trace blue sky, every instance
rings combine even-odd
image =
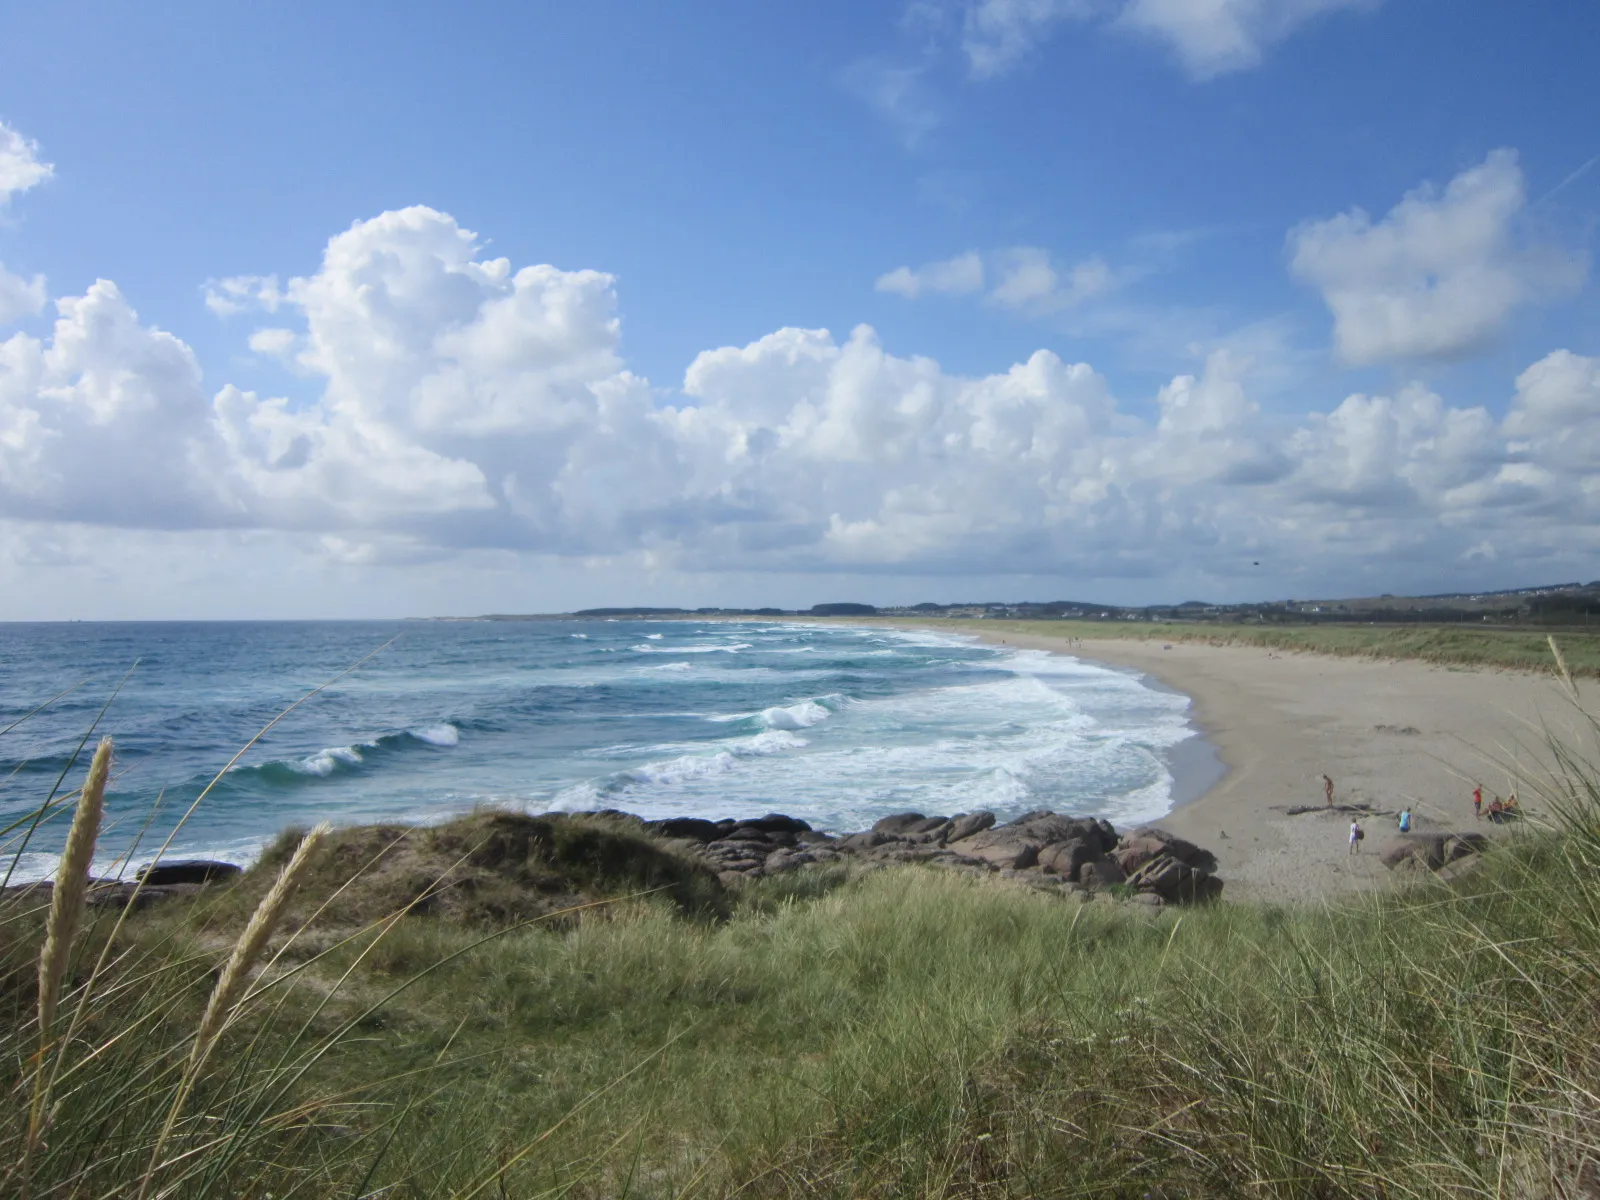
[[[297,5],[11,6],[0,22],[0,617],[357,615],[560,608],[607,603],[743,604],[1069,596],[1132,602],[1504,586],[1600,575],[1600,306],[1589,270],[1600,198],[1596,7],[1575,0],[918,0],[894,4]]]

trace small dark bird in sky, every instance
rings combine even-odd
[[[1253,561],[1253,566],[1260,566],[1260,562],[1259,561],[1255,561],[1254,563]]]

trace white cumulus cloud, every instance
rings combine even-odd
[[[143,325],[114,283],[100,280],[82,296],[57,300],[58,316],[48,341],[18,333],[0,344],[0,509],[5,515],[160,528],[233,522],[214,483],[217,465],[206,456],[208,404],[201,388],[200,366],[188,346],[168,333]]]
[[[36,315],[43,310],[47,299],[46,282],[44,275],[35,275],[31,280],[12,274],[0,262],[0,326],[9,324],[22,317]]]
[[[279,327],[265,327],[253,331],[249,336],[247,344],[254,353],[271,358],[287,358],[298,344],[298,336],[293,330]]]
[[[48,557],[47,526],[307,538],[317,556],[344,569],[398,569],[475,554],[545,555],[567,563],[637,563],[653,570],[1196,578],[1221,576],[1265,557],[1283,577],[1333,579],[1354,592],[1397,571],[1443,573],[1487,560],[1532,574],[1600,550],[1600,363],[1560,350],[1525,370],[1503,421],[1417,385],[1348,397],[1329,412],[1266,413],[1251,396],[1253,363],[1222,351],[1147,397],[1118,398],[1098,370],[1042,350],[994,374],[960,376],[929,357],[895,354],[865,325],[839,339],[825,330],[782,328],[745,345],[706,349],[690,363],[678,392],[662,393],[629,372],[622,358],[615,282],[608,274],[488,258],[479,239],[442,212],[419,207],[381,214],[330,239],[316,273],[266,289],[256,282],[222,294],[251,300],[276,294],[280,324],[251,336],[259,352],[290,352],[309,396],[267,397],[227,384],[208,392],[194,353],[177,337],[144,324],[111,282],[59,301],[51,333],[0,341],[0,519],[28,524],[27,544]],[[1029,304],[1082,287],[1062,272],[1017,293]]]
[[[38,157],[38,144],[0,120],[0,205],[4,205],[13,196],[28,190],[52,176],[55,168]]]
[[[1452,179],[1442,192],[1427,183],[1408,194],[1377,222],[1359,208],[1326,220],[1305,223],[1289,235],[1292,272],[1319,289],[1333,316],[1335,341],[1342,359],[1353,364],[1461,356],[1491,344],[1518,307],[1566,289],[1583,277],[1584,263],[1577,257],[1536,253],[1518,244],[1513,222],[1526,201],[1525,181],[1514,151],[1502,149]]]

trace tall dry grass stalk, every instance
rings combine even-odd
[[[1569,669],[1562,651],[1554,635],[1548,635],[1547,640],[1555,661],[1558,674],[1575,703],[1581,700],[1577,686]]]
[[[211,995],[199,1026],[185,1071],[153,1149],[138,1192],[139,1200],[145,1200],[154,1181],[163,1151],[200,1072],[246,990],[250,971],[263,951],[293,895],[306,864],[322,839],[331,831],[331,825],[325,821],[309,831],[258,906],[236,943]]]
[[[43,1131],[49,1091],[49,1075],[45,1066],[63,979],[82,917],[90,880],[89,872],[104,811],[104,794],[113,755],[113,739],[104,736],[98,746],[90,766],[57,871],[46,927],[46,937],[39,961],[38,1000],[39,1047],[22,1164],[24,1187],[28,1179],[32,1159]]]
[[[104,736],[96,749],[57,870],[46,930],[46,937],[39,964],[38,1013],[41,1049],[47,1046],[59,999],[61,983],[82,916],[89,884],[89,870],[103,814],[105,789],[113,754],[113,739]]]
[[[331,825],[324,821],[307,834],[256,909],[236,944],[211,996],[196,1035],[188,1070],[191,1075],[203,1064],[245,989],[250,971],[268,942],[297,886],[299,876],[319,843],[331,830]]]

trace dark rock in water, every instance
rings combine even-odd
[[[961,815],[953,818],[945,840],[947,844],[968,838],[993,826],[996,820],[995,813],[982,810],[969,814]]]
[[[645,828],[658,836],[673,838],[682,838],[702,842],[708,842],[717,838],[721,832],[717,824],[706,819],[690,817],[678,817],[645,822]]]
[[[211,860],[183,860],[179,861],[162,861],[140,869],[136,875],[137,879],[149,886],[162,886],[174,884],[196,884],[233,879],[242,874],[242,869],[235,864]]]

